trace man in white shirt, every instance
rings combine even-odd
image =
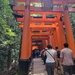
[[[73,61],[73,54],[72,50],[68,48],[68,43],[64,43],[64,47],[61,51],[60,55],[61,61],[63,66],[64,72],[65,75],[72,75],[72,68],[74,64]]]
[[[46,61],[46,68],[48,75],[54,75],[55,63],[56,61],[56,65],[57,64],[56,60],[57,62],[57,55],[55,50],[51,48],[53,47],[51,45],[47,45],[48,50],[45,51],[45,55],[47,56]]]

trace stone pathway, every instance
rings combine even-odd
[[[41,58],[37,58],[33,59],[33,75],[47,75],[45,66]]]
[[[30,69],[29,75],[47,75],[46,68],[41,58],[34,58],[31,65],[31,71]],[[58,75],[62,75],[61,72],[63,73],[62,67],[60,63],[60,65],[61,67],[59,69],[61,68],[61,70],[59,70],[58,71],[59,74],[57,74],[57,69],[55,69],[54,75]],[[73,75],[75,75],[74,73]]]
[[[32,62],[32,69],[29,75],[47,75],[46,68],[41,58],[34,58]],[[59,75],[57,74],[56,73],[56,69],[55,71],[55,75]]]

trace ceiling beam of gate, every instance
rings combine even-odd
[[[36,39],[43,40],[48,39],[48,36],[43,36],[45,37],[41,36],[42,37],[37,36],[33,36],[32,39],[33,40],[38,40]]]

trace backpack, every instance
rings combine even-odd
[[[57,50],[57,58],[60,58],[60,52],[61,51]]]

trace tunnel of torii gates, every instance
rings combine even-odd
[[[73,34],[72,27],[69,16],[69,12],[75,12],[75,8],[74,8],[70,6],[68,8],[68,4],[75,4],[75,0],[13,0],[16,2],[20,4],[21,5],[14,5],[13,8],[13,12],[14,10],[17,14],[16,17],[16,21],[19,22],[23,23],[19,25],[19,29],[20,28],[23,30],[22,35],[22,42],[20,56],[19,65],[20,71],[19,75],[27,75],[29,60],[29,59],[31,56],[32,49],[36,48],[37,46],[40,49],[42,49],[48,45],[49,44],[51,44],[54,49],[57,45],[60,51],[63,47],[63,45],[66,41],[69,45],[69,48],[71,48],[73,52],[75,58],[75,46]],[[41,7],[36,7],[33,3],[32,7],[30,4],[31,2],[36,3],[41,3],[45,6]],[[30,16],[34,14],[38,15],[37,14],[41,15],[41,17]],[[54,4],[59,5],[61,5],[57,7],[53,7]],[[23,4],[20,3],[25,3]],[[48,6],[47,4],[48,2]]]

